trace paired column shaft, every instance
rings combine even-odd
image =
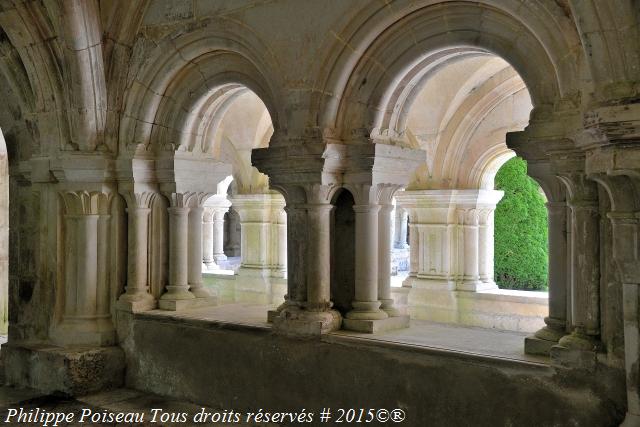
[[[566,232],[567,224],[567,207],[566,202],[547,202],[548,216],[548,224],[549,228],[548,233],[549,267],[549,317],[545,321],[549,327],[556,330],[564,336],[566,328],[567,286],[568,283],[566,258],[567,256],[567,236]]]
[[[347,313],[346,317],[350,319],[367,320],[385,319],[389,316],[380,309],[381,303],[378,298],[378,217],[380,206],[368,204],[369,205],[354,205],[355,217],[355,232],[357,244],[355,254],[355,299],[352,303],[353,310]]]
[[[407,237],[408,215],[406,211],[398,206],[396,206],[395,213],[394,241],[394,247],[399,249],[403,249],[407,247]]]
[[[203,214],[202,234],[203,248],[203,261],[205,265],[209,268],[215,267],[214,256],[214,226],[213,217],[214,213],[211,208],[205,207]]]
[[[574,253],[572,291],[573,300],[572,309],[572,316],[576,330],[591,336],[597,336],[600,332],[599,281],[599,219],[598,208],[595,202],[581,202],[571,206],[573,216],[572,220],[573,226],[573,240],[572,244]]]
[[[381,302],[381,308],[390,316],[394,316],[399,314],[393,304],[394,302],[391,293],[391,230],[393,205],[382,205],[378,217],[378,298]]]
[[[192,207],[189,212],[188,219],[188,282],[190,291],[197,297],[209,297],[210,295],[203,286],[202,275],[203,253],[203,241],[202,237],[203,211],[203,207]]]
[[[136,309],[152,309],[155,303],[153,296],[149,293],[148,274],[148,237],[149,219],[151,208],[132,206],[127,209],[128,215],[128,255],[127,284],[125,293],[119,299],[121,305],[127,305]]]
[[[190,299],[195,298],[193,294],[189,292],[188,275],[188,222],[189,207],[178,206],[168,208],[169,216],[169,259],[170,263],[169,268],[169,285],[167,285],[167,292],[162,295],[160,304],[163,309],[163,300],[177,300]]]
[[[217,262],[222,260],[226,260],[227,256],[224,253],[224,215],[227,209],[222,210],[216,209],[213,214],[212,233],[212,242],[213,244],[212,249],[212,253],[213,259]]]
[[[306,295],[306,301],[305,306],[311,310],[325,310],[330,308],[330,284],[331,280],[330,267],[330,230],[332,205],[325,204],[307,205],[308,230],[309,236],[307,248],[307,259],[311,261],[307,266],[307,281],[308,285]]]
[[[110,237],[109,232],[110,225],[109,204],[111,199],[109,193],[80,191],[76,192],[69,191],[62,194],[66,209],[64,217],[64,269],[65,273],[64,288],[65,295],[62,321],[56,327],[52,335],[54,340],[64,345],[70,344],[81,345],[112,345],[115,339],[115,332],[110,313],[109,262]]]

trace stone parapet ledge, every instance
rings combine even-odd
[[[412,318],[437,322],[523,332],[534,332],[544,326],[544,317],[548,315],[548,300],[547,293],[495,289],[491,290],[474,292],[460,291],[429,285],[421,286],[421,279],[413,279],[407,299],[408,312]]]

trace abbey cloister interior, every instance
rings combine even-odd
[[[0,348],[4,387],[75,398],[111,390],[132,390],[219,409],[317,412],[325,408],[401,408],[408,426],[640,426],[640,1],[625,0],[0,0],[0,331],[8,336]],[[523,159],[546,204],[548,236],[548,291],[502,289],[496,282],[494,216],[504,194],[494,183],[499,169],[514,156]]]

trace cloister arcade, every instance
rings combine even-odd
[[[19,1],[0,2],[0,90],[7,105],[0,110],[7,157],[9,202],[8,260],[0,249],[0,273],[8,265],[8,341],[1,349],[6,383],[75,395],[120,385],[215,405],[303,405],[300,394],[317,406],[343,402],[345,389],[354,390],[348,404],[389,404],[389,394],[413,412],[412,425],[450,420],[452,408],[472,408],[458,424],[477,415],[481,425],[586,423],[640,425],[639,336],[640,86],[639,13],[636,2],[522,1],[397,1],[318,2],[228,3],[171,0]],[[493,273],[493,213],[503,194],[493,186],[497,170],[514,155],[522,157],[545,194],[549,216],[549,293],[537,295],[498,290]],[[519,338],[518,358],[430,347],[417,350],[392,332],[409,328],[412,322],[435,322],[530,333]],[[489,397],[503,393],[525,401],[539,399],[542,410],[513,410],[477,394],[476,380]],[[408,273],[401,282],[392,276],[405,265]],[[434,394],[428,384],[450,384]],[[7,221],[0,217],[0,235]]]
[[[523,292],[500,292],[493,280],[493,211],[502,194],[494,189],[493,177],[501,165],[515,154],[505,146],[506,132],[525,129],[532,105],[525,85],[515,70],[500,58],[481,50],[453,49],[439,52],[423,60],[411,93],[407,94],[405,111],[406,136],[411,147],[426,151],[426,161],[417,168],[404,191],[394,192],[393,205],[385,208],[384,219],[380,213],[379,251],[379,282],[392,280],[392,269],[404,271],[404,289],[392,288],[389,297],[399,307],[389,310],[393,313],[410,314],[414,318],[530,332],[540,329],[547,310],[546,295]],[[268,189],[268,178],[250,165],[250,151],[254,148],[266,148],[273,131],[267,109],[256,95],[245,88],[240,94],[220,104],[227,106],[211,119],[214,144],[218,148],[220,161],[231,165],[237,189],[233,197],[226,197],[229,181],[219,184],[217,193],[206,201],[203,222],[203,261],[205,265],[205,282],[212,284],[224,302],[279,304],[286,295],[286,225],[285,202],[281,195]],[[233,240],[242,241],[240,264],[224,263],[225,272],[215,262],[224,261],[224,216],[230,210],[239,213],[242,240],[236,235]],[[353,267],[340,266],[332,261],[330,271],[335,275],[351,278],[331,292],[331,302],[349,308],[355,290],[347,291],[351,299],[341,304],[335,300],[340,288],[353,287]],[[477,236],[469,237],[463,233],[471,226],[477,228]],[[237,278],[219,277],[228,273],[237,272]],[[343,245],[332,242],[332,252]],[[343,234],[333,227],[331,234]],[[413,241],[408,244],[409,227]]]

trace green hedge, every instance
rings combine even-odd
[[[546,290],[548,285],[548,222],[545,201],[536,182],[527,175],[527,164],[523,159],[516,157],[506,162],[498,172],[495,178],[496,189],[504,191],[504,197],[497,206],[495,213],[495,279],[499,287],[505,289],[536,290]]]

